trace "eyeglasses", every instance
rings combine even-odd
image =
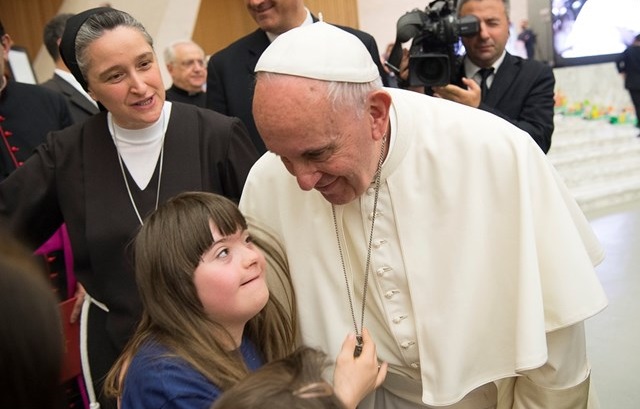
[[[192,68],[196,66],[200,68],[204,68],[205,66],[205,61],[202,59],[191,59],[184,61],[178,62],[179,65],[184,68]]]

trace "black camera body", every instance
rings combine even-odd
[[[413,38],[412,45],[409,52],[409,86],[440,86],[448,84],[454,80],[458,70],[458,50],[461,36],[468,36],[478,34],[480,26],[477,17],[471,15],[458,19],[455,15],[455,8],[452,1],[435,0],[423,11],[416,9],[403,15],[397,22],[397,41],[405,42]]]

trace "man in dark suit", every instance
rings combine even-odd
[[[293,28],[318,21],[304,5],[303,0],[244,0],[249,12],[260,28],[235,42],[212,56],[208,63],[207,96],[207,107],[227,115],[239,117],[245,124],[259,153],[264,153],[266,148],[256,128],[252,113],[254,69],[259,58],[264,51],[277,36]],[[343,29],[357,36],[367,47],[383,78],[387,77],[381,65],[377,44],[371,35],[356,29],[339,26]]]
[[[72,125],[72,118],[64,96],[42,86],[17,82],[5,76],[5,65],[12,41],[0,21],[0,182],[4,181],[10,174],[23,165],[50,132],[60,130]],[[66,232],[60,228],[36,253],[42,255],[47,268],[58,273],[51,276],[53,285],[62,299],[66,298],[66,285],[70,272],[67,265],[62,265],[57,261],[70,255],[70,246],[66,238]],[[29,194],[35,193],[38,188],[31,184],[22,184],[6,193],[15,197],[25,192]],[[62,251],[63,258],[58,256],[57,251]],[[62,274],[63,270],[68,274]]]
[[[56,66],[53,77],[40,85],[63,94],[66,98],[73,121],[75,123],[81,122],[99,111],[97,104],[83,89],[67,68],[60,56],[59,49],[59,43],[67,21],[74,14],[61,14],[54,17],[45,25],[43,35],[43,41]]]
[[[622,53],[620,55],[616,62],[618,71],[624,76],[625,87],[628,91],[635,109],[637,119],[636,120],[636,126],[640,129],[640,33],[634,39],[633,43]],[[636,136],[640,137],[640,133]]]
[[[460,0],[458,11],[459,17],[474,15],[480,19],[480,31],[475,35],[461,38],[467,52],[460,67],[458,81],[443,87],[433,87],[434,95],[458,102],[490,112],[503,118],[529,133],[534,140],[546,154],[550,150],[553,128],[555,79],[551,68],[543,63],[514,56],[504,50],[509,36],[509,9],[507,0]],[[486,95],[482,95],[480,69],[490,69],[485,80],[486,88]]]
[[[22,165],[33,152],[36,147],[42,143],[49,132],[62,129],[73,124],[67,105],[63,97],[57,93],[37,85],[20,83],[5,76],[5,65],[8,61],[8,53],[11,47],[12,41],[9,34],[5,33],[2,23],[0,21],[0,182],[16,169]]]
[[[535,48],[537,40],[537,36],[535,32],[529,27],[529,23],[527,19],[522,19],[520,27],[521,31],[518,35],[517,40],[522,41],[525,47],[528,59],[535,59]]]

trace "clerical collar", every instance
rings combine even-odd
[[[464,62],[465,78],[472,78],[478,71],[481,67],[480,67],[475,64],[465,55]],[[498,60],[496,60],[492,66],[495,74],[504,60],[506,56],[506,50],[504,50],[502,54]],[[489,68],[488,66],[483,68]]]
[[[188,91],[182,88],[181,88],[174,84],[169,88],[171,89],[177,93],[180,94],[191,97],[199,95],[206,91],[202,90],[195,92]]]
[[[305,10],[307,14],[305,19],[301,25],[299,26],[304,26],[309,24],[313,24],[313,18],[309,10],[305,6]],[[273,33],[269,32],[265,32],[270,42],[272,42],[280,35]]]

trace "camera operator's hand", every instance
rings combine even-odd
[[[399,80],[398,84],[400,88],[406,89],[417,92],[424,93],[425,90],[423,85],[417,86],[409,86],[409,67],[410,51],[407,49],[403,49],[403,53],[399,68],[400,72],[398,76]]]
[[[467,86],[467,90],[458,86],[450,84],[442,87],[432,87],[434,94],[434,96],[446,99],[473,107],[478,108],[481,102],[481,90],[479,85],[472,79],[464,77],[461,81]]]
[[[408,82],[409,78],[409,50],[403,48],[402,53],[402,57],[399,68],[400,70],[399,77],[402,81],[407,82]]]

